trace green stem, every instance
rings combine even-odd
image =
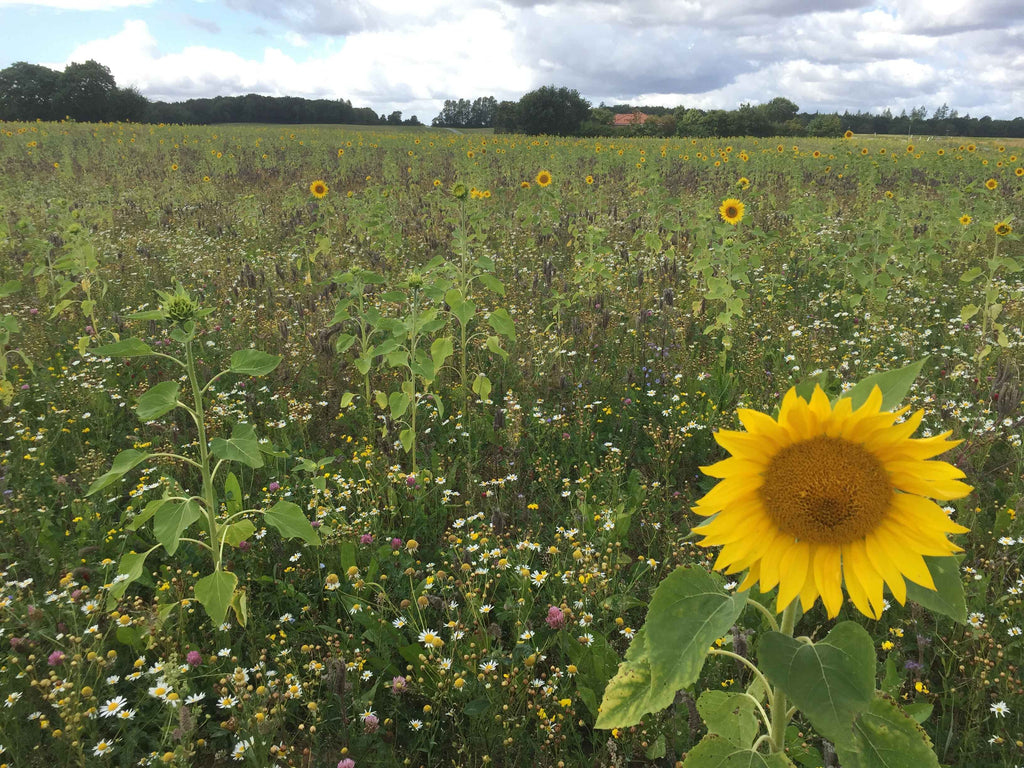
[[[755,600],[749,599],[746,605],[749,605],[760,611],[768,621],[773,631],[779,631],[779,626],[774,614],[765,606]]]
[[[202,394],[203,390],[198,381],[191,339],[185,341],[186,367],[193,394],[195,418],[198,433],[199,467],[202,477],[202,494],[205,506],[207,532],[214,559],[215,571],[219,571],[221,564],[221,553],[211,545],[215,540],[217,507],[216,496],[209,464],[209,452],[205,426],[205,417]]]
[[[772,719],[770,735],[771,752],[776,753],[784,752],[785,746],[785,733],[791,716],[787,715],[789,701],[780,686],[776,686],[771,692],[770,705],[771,719]],[[792,637],[795,625],[797,605],[795,598],[785,609],[783,613],[781,626],[779,632],[788,637]]]

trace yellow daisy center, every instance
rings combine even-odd
[[[781,531],[803,541],[824,544],[844,544],[861,539],[879,525],[888,511],[894,491],[882,462],[864,447],[841,438],[818,436],[784,448],[772,458],[764,474],[764,482],[759,492],[769,517]]]

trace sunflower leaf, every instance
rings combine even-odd
[[[843,768],[938,768],[939,764],[928,736],[913,717],[904,712],[889,698],[878,693],[872,700],[868,709],[857,718],[853,726],[853,738],[849,744],[835,744]]]
[[[696,706],[710,733],[720,736],[738,747],[745,748],[752,745],[760,729],[756,712],[756,704],[753,698],[743,694],[709,690],[702,693],[697,701]]]
[[[683,768],[789,768],[795,765],[783,752],[768,754],[737,746],[728,740],[710,732],[688,753],[686,759],[682,764]]]
[[[964,588],[961,578],[959,565],[961,558],[953,556],[945,557],[924,557],[925,561],[932,576],[936,588],[934,591],[907,580],[907,598],[935,612],[949,617],[961,624],[965,624],[967,620],[967,611]]]
[[[650,604],[644,628],[635,636],[624,662],[606,689],[596,727],[607,728],[635,725],[644,714],[660,711],[672,702],[677,691],[692,684],[699,676],[710,647],[717,638],[726,635],[746,604],[746,593],[730,594],[724,591],[722,577],[694,567],[680,567],[664,579],[656,590]]]
[[[821,734],[836,744],[849,744],[854,737],[852,729],[854,721],[872,703],[875,687],[875,653],[871,636],[859,625],[850,620],[836,625],[823,640],[814,643],[803,641],[775,632],[768,633],[761,639],[758,652],[759,665],[770,681],[781,688]]]
[[[837,399],[850,398],[854,409],[858,409],[869,397],[876,385],[881,389],[883,398],[881,410],[893,410],[903,401],[923,367],[929,358],[927,356],[900,369],[877,373],[867,377]]]

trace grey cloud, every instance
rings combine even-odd
[[[186,14],[183,19],[188,25],[193,26],[213,34],[220,34],[222,30],[220,25],[215,21],[201,18]]]

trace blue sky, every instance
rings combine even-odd
[[[1024,112],[1024,0],[553,0],[55,0],[0,0],[0,69],[20,59],[60,69],[68,63],[93,58],[109,67],[120,85],[136,85],[148,98],[165,100],[249,93],[347,99],[385,113],[397,109],[428,122],[447,99],[488,95],[511,100],[545,83],[574,87],[593,102],[727,108],[786,95],[806,111],[908,109],[922,105],[931,111],[944,103],[963,113],[1009,119]]]

